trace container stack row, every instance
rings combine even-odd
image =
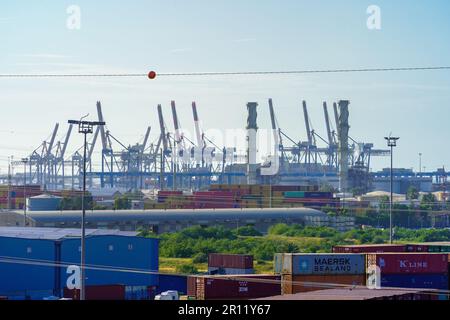
[[[224,254],[213,253],[208,255],[208,273],[211,274],[232,275],[239,274],[254,274],[253,255]]]
[[[276,254],[274,261],[275,273],[281,275],[281,288],[282,294],[290,294],[350,286],[361,286],[365,285],[366,278],[365,273],[365,256],[362,254],[303,254],[290,253],[286,254]]]
[[[318,191],[318,186],[282,186],[260,185],[227,185],[218,184],[210,186],[209,190],[205,191],[198,191],[186,193],[182,191],[158,191],[157,201],[146,203],[146,209],[200,209],[223,208],[244,208],[309,207],[317,208],[326,207],[336,207],[340,205],[340,199],[334,197],[331,192],[324,192]]]
[[[25,202],[25,194],[27,198],[29,197],[36,196],[42,194],[42,192],[39,185],[25,185],[27,186],[19,185],[11,185],[13,186],[2,185],[0,188],[0,209],[4,209],[8,208],[8,199],[9,201],[9,209],[23,209]]]

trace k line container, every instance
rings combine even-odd
[[[448,272],[448,254],[432,253],[379,253],[375,254],[367,254],[367,268],[373,266],[377,266],[380,270],[382,274],[406,274],[410,273],[435,274],[442,274]]]
[[[365,275],[282,275],[282,294],[291,294],[330,289],[336,289],[353,286],[364,286],[366,282],[366,278]]]
[[[298,274],[311,275],[341,275],[339,274],[357,275],[365,273],[365,256],[362,254],[283,254],[282,259],[282,273],[287,274],[300,275]]]
[[[448,290],[449,284],[449,279],[448,274],[386,274],[381,276],[381,287],[395,287],[408,288],[429,289],[433,289]]]
[[[248,269],[253,269],[253,256],[249,255],[225,254],[221,254],[213,253],[208,255],[208,267],[225,268]]]

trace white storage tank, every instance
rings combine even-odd
[[[55,211],[60,209],[61,201],[62,201],[62,197],[51,195],[46,194],[42,194],[42,195],[31,197],[27,199],[28,205],[28,210],[31,211]]]

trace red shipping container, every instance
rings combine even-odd
[[[86,300],[125,300],[125,285],[97,285],[95,286],[86,286]],[[79,300],[79,290],[75,289],[71,290],[65,287],[63,293],[65,298],[70,298],[74,300]]]
[[[386,244],[380,244],[378,245],[363,245],[333,246],[332,251],[334,253],[379,253],[400,252],[406,252],[406,245]]]
[[[274,275],[241,275],[229,276],[201,277],[196,277],[196,297],[200,300],[225,299],[249,299],[279,295],[281,294],[281,277]],[[188,288],[188,292],[192,292],[192,289]]]
[[[432,274],[447,273],[448,271],[448,254],[432,253],[378,253],[374,254],[368,254],[366,262],[367,263],[367,267],[375,265],[380,268],[381,272],[385,274],[393,274],[416,273]]]
[[[406,251],[409,252],[428,252],[429,247],[427,245],[409,244],[407,245],[406,246]]]
[[[178,191],[162,190],[160,191],[158,191],[158,195],[179,195],[183,194],[182,191]]]
[[[197,281],[197,277],[195,276],[188,276],[187,279],[187,295],[190,296],[196,296],[197,292],[197,287],[196,285]]]
[[[253,256],[251,255],[224,254],[217,254],[213,253],[208,255],[208,267],[226,268],[247,269],[253,269]]]

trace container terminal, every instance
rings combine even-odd
[[[324,129],[313,128],[305,100],[299,106],[299,122],[302,117],[304,134],[288,135],[276,119],[276,103],[269,99],[265,108],[269,109],[271,128],[266,128],[272,135],[270,153],[262,163],[256,158],[258,126],[258,102],[249,102],[245,107],[247,111],[247,125],[241,129],[246,130],[246,151],[238,155],[236,146],[221,146],[209,138],[200,126],[200,113],[195,101],[191,105],[195,130],[195,139],[191,140],[183,133],[175,101],[170,101],[171,121],[165,121],[162,105],[158,105],[155,111],[159,124],[155,141],[150,141],[150,135],[156,129],[148,127],[141,142],[128,145],[108,129],[115,125],[107,122],[108,127],[98,126],[89,141],[87,151],[87,183],[89,189],[114,188],[124,190],[136,189],[145,190],[156,189],[165,190],[203,190],[214,184],[228,184],[315,185],[327,185],[344,192],[358,189],[362,194],[374,190],[389,191],[389,169],[373,172],[371,168],[371,158],[376,157],[386,157],[390,155],[390,149],[377,149],[371,142],[362,142],[350,134],[350,101],[340,100],[332,104],[332,113],[329,112],[329,106],[325,101],[322,106],[324,117]],[[11,160],[9,173],[0,175],[0,185],[39,185],[44,190],[80,190],[82,186],[83,166],[81,147],[71,155],[66,151],[77,146],[72,146],[73,124],[68,125],[60,140],[60,124],[57,122],[48,139],[28,154],[26,163]],[[424,192],[445,191],[447,184],[445,167],[432,172],[415,172],[411,169],[394,168],[394,193],[405,193],[411,185]],[[96,107],[98,121],[107,121],[107,117],[103,115],[102,104],[98,101]]]

